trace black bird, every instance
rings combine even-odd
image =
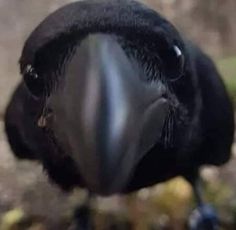
[[[128,193],[169,179],[181,175],[191,182],[196,189],[199,205],[202,204],[197,185],[199,167],[203,165],[221,165],[229,160],[234,130],[233,109],[227,93],[214,64],[200,49],[183,39],[174,27],[155,11],[135,1],[129,0],[90,0],[72,3],[60,9],[48,17],[34,30],[25,43],[20,61],[20,68],[23,79],[13,95],[6,111],[5,119],[8,138],[16,157],[40,160],[52,180],[66,190],[70,190],[77,186],[87,188],[90,192],[103,195],[110,195],[116,193]]]

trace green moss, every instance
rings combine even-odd
[[[236,105],[236,57],[230,57],[232,58],[228,58],[220,60],[216,62],[221,73],[225,82],[227,89],[228,89],[231,96],[234,102],[235,107]]]

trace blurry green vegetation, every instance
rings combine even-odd
[[[227,58],[217,61],[218,67],[223,76],[227,87],[229,91],[234,102],[234,105],[236,105],[236,57],[229,57],[231,58]]]
[[[186,181],[179,177],[168,182],[157,185],[150,189],[145,189],[124,198],[122,202],[124,202],[124,209],[120,210],[105,210],[93,209],[93,223],[97,230],[108,230],[112,229],[123,230],[185,230],[189,215],[195,206],[195,202],[192,195],[192,189]],[[236,198],[232,189],[226,184],[219,180],[205,183],[205,193],[207,201],[214,205],[218,211],[222,224],[221,230],[231,230],[235,229],[236,224]],[[43,219],[39,217],[31,216],[26,215],[22,209],[13,209],[2,216],[0,223],[0,230],[52,230]],[[62,220],[59,230],[75,230],[72,217],[67,217],[68,221]]]

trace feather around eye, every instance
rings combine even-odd
[[[30,92],[34,97],[38,98],[43,96],[44,94],[45,88],[45,84],[43,78],[39,76],[31,65],[27,65],[24,71],[23,70],[23,75],[25,83]]]

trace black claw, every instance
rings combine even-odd
[[[219,228],[219,220],[216,212],[213,207],[207,204],[202,204],[204,205],[201,205],[196,209],[193,211],[190,217],[189,222],[189,229],[192,230],[218,230]]]

